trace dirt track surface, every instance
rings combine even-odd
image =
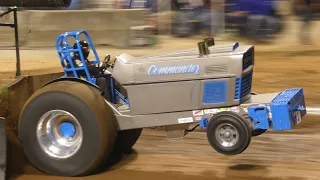
[[[253,138],[250,147],[243,153],[236,156],[224,156],[217,153],[210,147],[204,132],[198,132],[189,133],[183,140],[167,141],[164,130],[145,129],[141,137],[134,147],[134,152],[129,155],[125,155],[119,163],[107,172],[88,177],[78,178],[51,177],[43,174],[25,162],[20,150],[14,143],[10,143],[9,152],[9,173],[20,180],[61,179],[133,179],[146,180],[153,179],[210,180],[290,180],[311,179],[316,180],[320,179],[320,148],[319,144],[320,138],[320,126],[317,121],[319,117],[309,114],[298,127],[289,132],[268,132],[259,137]],[[320,102],[319,86],[320,72],[320,53],[319,46],[292,46],[286,51],[282,48],[271,47],[269,51],[262,46],[257,48],[253,90],[259,93],[281,91],[287,88],[296,87],[303,87],[305,92],[307,106],[316,107]],[[28,56],[35,59],[25,60],[24,67],[26,73],[42,73],[59,70],[59,63],[53,50],[45,50],[41,56]],[[129,50],[138,54],[149,54],[136,50]],[[163,49],[153,48],[149,51],[163,51]],[[40,70],[43,66],[50,69]],[[32,71],[35,66],[38,70]],[[116,52],[115,49],[108,52]],[[27,52],[23,57],[27,58]],[[10,62],[10,66],[15,65]],[[1,71],[6,71],[1,67]]]
[[[239,179],[254,180],[258,179],[265,180],[279,180],[286,179],[290,180],[311,179],[319,179],[320,175],[319,156],[320,154],[314,143],[320,140],[320,135],[316,132],[310,132],[310,134],[299,133],[299,126],[295,131],[288,133],[275,133],[269,132],[259,137],[254,138],[250,146],[245,152],[238,156],[226,157],[215,152],[208,144],[205,133],[201,132],[194,132],[186,136],[185,139],[168,141],[165,136],[164,131],[158,130],[145,129],[140,139],[134,147],[135,151],[129,155],[125,155],[120,162],[109,171],[100,174],[78,179],[109,179],[113,178],[124,179],[180,179],[201,179],[205,180],[209,179],[226,180]],[[18,161],[15,156],[15,162],[20,162],[13,164],[16,170],[19,165],[25,174],[17,178],[23,180],[29,180],[46,178],[48,180],[52,179],[62,180],[71,178],[57,177],[47,177],[29,165],[23,165],[21,160]],[[308,117],[305,121],[312,121]]]

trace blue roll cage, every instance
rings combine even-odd
[[[75,78],[79,78],[78,72],[83,71],[85,72],[87,81],[95,85],[96,85],[96,78],[90,74],[82,52],[80,48],[80,43],[79,35],[84,34],[87,40],[89,46],[93,52],[95,57],[95,59],[90,61],[91,64],[100,64],[100,60],[91,38],[88,33],[84,30],[77,30],[75,31],[66,32],[60,35],[56,40],[56,49],[58,53],[60,60],[60,62],[63,68],[64,72],[64,77],[68,77],[68,73],[72,72]],[[128,98],[124,97],[114,86],[114,81],[113,77],[110,77],[111,97],[111,103],[115,104],[115,100],[116,96],[118,97],[127,104],[129,105],[129,103]],[[72,61],[73,55],[74,52],[79,52],[81,63],[82,61],[83,66],[79,67],[76,67]],[[72,46],[68,44],[68,37],[71,37],[75,39],[75,43],[77,43],[77,49]],[[68,63],[70,66],[69,68],[67,65]]]

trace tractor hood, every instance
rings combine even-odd
[[[151,83],[160,82],[178,81],[185,80],[211,78],[218,78],[240,76],[243,72],[244,54],[249,54],[250,58],[252,59],[249,66],[253,65],[253,46],[242,46],[240,47],[238,43],[233,43],[234,44],[218,45],[207,48],[207,53],[203,53],[203,49],[198,48],[182,50],[147,56],[135,57],[126,53],[117,56],[113,71],[113,77],[120,83],[124,85],[129,84]]]

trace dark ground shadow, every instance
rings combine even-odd
[[[229,166],[229,170],[237,171],[241,171],[256,170],[262,170],[266,169],[266,166],[259,165],[249,164],[236,164],[238,165]]]
[[[271,177],[270,175],[270,171],[269,167],[265,162],[258,160],[253,159],[251,160],[244,160],[238,159],[230,162],[229,161],[229,166],[226,168],[225,173],[225,180],[230,179],[234,180],[238,179],[255,180],[300,180],[304,179],[300,177],[289,177],[285,178],[281,177]]]

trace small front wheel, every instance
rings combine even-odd
[[[208,126],[207,131],[207,137],[210,144],[216,151],[222,154],[227,155],[234,155],[242,153],[246,149],[250,143],[251,139],[251,134],[249,126],[244,119],[237,114],[232,112],[222,112],[213,117]]]

